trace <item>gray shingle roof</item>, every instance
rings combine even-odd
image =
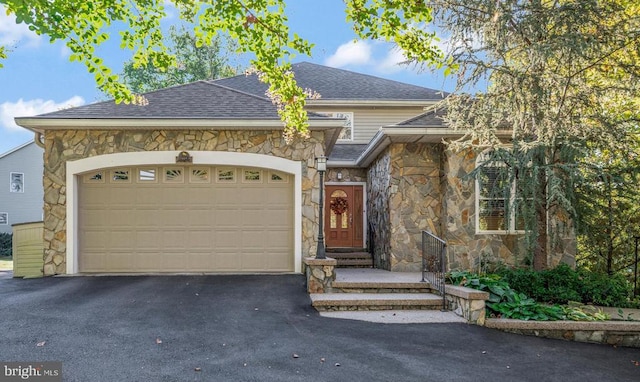
[[[333,148],[332,152],[329,156],[329,160],[334,161],[355,161],[365,149],[369,145],[365,144],[336,144]]]
[[[148,101],[148,105],[117,104],[113,101],[100,102],[73,108],[65,109],[37,116],[36,118],[107,119],[141,118],[158,119],[259,119],[280,120],[276,109],[269,99],[245,93],[206,81],[200,81],[167,88],[144,94]],[[310,115],[314,120],[317,115]]]
[[[443,108],[436,108],[425,112],[419,115],[404,121],[398,123],[392,126],[405,127],[447,127],[443,120],[443,118],[446,114],[446,110]]]
[[[309,88],[321,94],[322,100],[441,100],[447,94],[440,91],[368,75],[306,62],[293,64],[292,68],[297,82],[303,88]],[[264,96],[267,86],[259,81],[256,75],[240,75],[213,81],[212,82],[259,96]]]
[[[254,76],[239,75],[225,79],[195,82],[171,87],[144,94],[148,101],[148,105],[117,104],[113,101],[100,102],[39,115],[32,118],[41,119],[193,119],[280,120],[276,108],[264,94],[267,87]],[[320,93],[324,99],[355,100],[424,100],[441,99],[442,95],[435,90],[325,66],[305,62],[292,65],[300,86],[311,88]],[[314,113],[309,113],[309,118],[313,120],[326,118]]]

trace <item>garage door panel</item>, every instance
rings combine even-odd
[[[269,182],[265,170],[261,170],[262,177],[258,180],[246,181],[242,176],[243,168],[235,168],[236,178],[232,181],[216,179],[215,167],[195,166],[214,175],[212,179],[191,176],[191,167],[184,166],[184,176],[175,183],[160,171],[156,180],[142,182],[134,176],[128,180],[118,180],[107,178],[100,182],[81,182],[79,192],[79,266],[81,272],[238,272],[293,271],[293,182]],[[141,168],[131,167],[131,174],[137,175]]]
[[[216,226],[222,228],[232,228],[234,229],[242,225],[242,215],[240,209],[226,209],[229,207],[225,207],[225,209],[220,209],[215,210],[216,220]]]
[[[196,250],[206,250],[212,248],[212,236],[210,230],[191,230],[186,233],[188,242],[188,246],[191,251]]]

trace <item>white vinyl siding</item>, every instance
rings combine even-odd
[[[340,107],[340,112],[353,112],[353,139],[352,143],[359,144],[365,144],[369,142],[382,126],[395,124],[416,116],[424,112],[424,107],[352,107]],[[328,113],[336,111],[338,107],[321,106],[323,107],[313,106],[308,108],[309,111],[313,111],[321,113]]]
[[[6,154],[0,158],[0,212],[9,214],[7,224],[0,224],[0,233],[12,233],[12,224],[41,221],[43,217],[43,188],[42,184],[43,168],[43,150],[34,143],[31,143]],[[17,180],[18,186],[12,184]]]

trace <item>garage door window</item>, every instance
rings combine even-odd
[[[115,182],[130,182],[130,175],[129,177],[130,171],[127,169],[119,169],[115,170],[112,170],[111,175],[111,179]]]
[[[216,177],[217,182],[222,183],[235,183],[235,170],[233,169],[218,169],[217,172],[217,179]]]
[[[183,183],[184,181],[184,173],[183,168],[179,167],[173,167],[169,168],[165,168],[164,171],[164,182],[169,183]]]
[[[210,181],[210,172],[209,168],[203,167],[193,167],[195,168],[191,168],[189,182],[192,183],[209,183]]]
[[[260,170],[244,170],[243,182],[246,183],[261,183],[262,179],[262,175]]]
[[[269,177],[268,179],[269,183],[288,183],[288,177],[284,174],[277,172],[270,171]]]
[[[138,169],[138,175],[137,179],[139,183],[144,183],[151,182],[155,183],[157,181],[156,170],[155,168],[140,168],[142,169]]]
[[[95,172],[83,175],[83,182],[86,183],[104,183],[104,178],[103,173],[104,172],[100,171],[99,172]]]

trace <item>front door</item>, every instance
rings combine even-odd
[[[325,203],[325,237],[327,247],[352,247],[363,248],[363,187],[356,185],[327,185],[325,189],[326,194]]]

